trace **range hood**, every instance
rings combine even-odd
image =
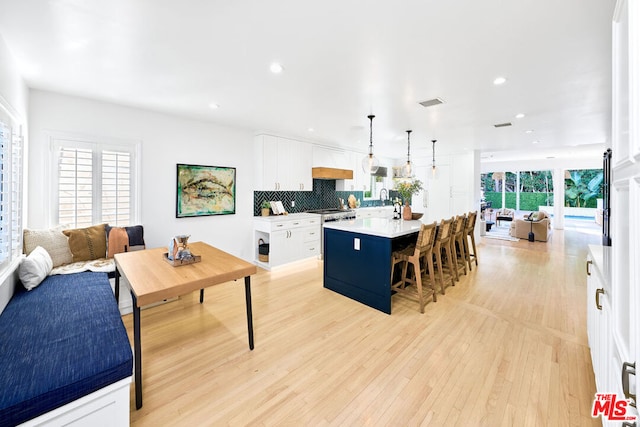
[[[312,178],[317,179],[353,179],[353,170],[335,168],[325,167],[312,167]]]

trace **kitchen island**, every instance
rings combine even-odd
[[[392,252],[415,242],[422,223],[421,221],[409,221],[380,218],[366,218],[360,219],[325,223],[323,228],[324,238],[324,287],[391,315],[391,258]]]

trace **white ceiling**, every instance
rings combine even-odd
[[[366,151],[369,138],[369,113],[377,115],[373,122],[374,151],[379,155],[399,158],[406,155],[406,129],[412,129],[412,156],[431,157],[431,139],[436,139],[439,152],[479,149],[493,160],[521,156],[545,156],[576,152],[600,155],[609,138],[611,122],[611,19],[615,0],[416,0],[380,1],[328,0],[314,2],[295,0],[108,0],[0,0],[0,33],[12,51],[29,87],[86,97],[261,131],[267,131]],[[446,104],[424,109],[418,102],[439,96]],[[271,74],[268,66],[276,60],[285,68],[281,74]],[[500,87],[492,83],[498,75],[508,78]],[[495,129],[494,123],[512,122],[512,127]],[[220,109],[209,109],[209,103],[220,104]],[[517,113],[527,114],[523,119],[514,118]]]

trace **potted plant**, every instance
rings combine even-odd
[[[269,201],[266,201],[266,200],[262,202],[261,207],[261,215],[264,216],[269,216],[270,214],[270,205]]]
[[[410,204],[412,196],[417,193],[423,189],[422,182],[418,179],[414,179],[398,181],[393,189],[398,192],[404,202],[403,215],[403,219],[408,220],[412,220],[412,214]]]

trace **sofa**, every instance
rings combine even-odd
[[[53,424],[62,425],[77,423],[85,425],[104,425],[105,420],[114,425],[129,425],[129,398],[133,367],[133,356],[130,343],[107,275],[115,270],[112,255],[133,248],[144,249],[141,226],[121,228],[102,225],[66,231],[59,227],[45,230],[24,230],[24,257],[18,269],[18,275],[23,287],[17,289],[0,315],[0,387],[0,426]]]
[[[532,222],[525,219],[528,215],[521,219],[517,218],[512,221],[509,234],[513,237],[521,239],[528,239],[529,232],[533,230],[535,241],[547,242],[551,235],[551,223],[550,219],[545,212],[541,211],[531,213]]]

